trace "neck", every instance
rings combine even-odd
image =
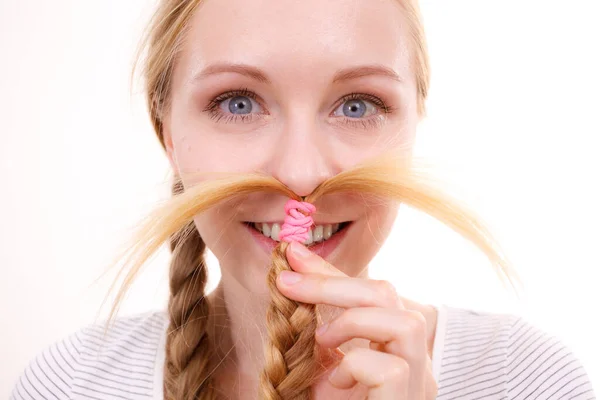
[[[259,321],[264,321],[268,302],[266,296],[251,293],[241,286],[233,279],[222,279],[216,289],[208,295],[211,306],[211,333],[215,332],[211,339],[226,370],[235,364],[236,372],[245,375],[251,375],[256,373],[263,363],[263,338],[266,334],[266,325]]]

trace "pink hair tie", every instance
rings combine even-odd
[[[291,243],[292,241],[296,241],[302,243],[308,239],[309,235],[309,231],[313,224],[313,220],[311,214],[315,212],[316,208],[313,204],[306,202],[300,202],[293,199],[287,201],[284,207],[286,215],[285,219],[280,231],[279,237],[280,241]]]

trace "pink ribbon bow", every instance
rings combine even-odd
[[[309,231],[313,224],[313,220],[311,214],[315,212],[316,208],[313,204],[306,202],[301,202],[291,199],[287,201],[284,207],[286,215],[285,219],[280,231],[279,237],[280,241],[291,243],[292,241],[296,241],[302,243],[308,239],[309,235]]]

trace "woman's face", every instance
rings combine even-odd
[[[211,172],[263,172],[271,175],[302,196],[308,195],[322,182],[364,160],[399,146],[411,146],[418,120],[416,85],[408,33],[400,5],[394,0],[372,0],[359,2],[352,0],[203,0],[194,15],[174,72],[171,107],[163,125],[169,159],[176,173]],[[250,196],[237,207],[218,207],[196,217],[195,224],[207,245],[219,259],[224,279],[233,279],[252,292],[266,292],[264,280],[272,249],[276,244],[268,235],[275,237],[284,217],[285,196],[261,193]],[[350,275],[359,275],[381,246],[395,219],[397,207],[389,203],[368,203],[359,195],[331,195],[317,201],[312,249]],[[183,177],[184,187],[192,184]]]

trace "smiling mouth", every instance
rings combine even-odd
[[[313,226],[310,230],[308,239],[303,244],[309,246],[324,242],[335,236],[347,228],[351,223],[351,221],[342,222],[342,223],[319,225]],[[245,224],[259,232],[264,236],[269,238],[277,242],[280,242],[279,235],[281,227],[281,223],[265,223],[245,222]]]

